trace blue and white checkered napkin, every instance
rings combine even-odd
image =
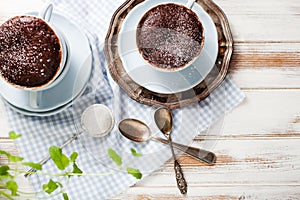
[[[110,1],[100,0],[55,0],[51,1],[55,5],[55,9],[83,28],[89,38],[93,55],[93,68],[92,75],[85,92],[70,108],[56,115],[47,117],[31,117],[18,114],[6,106],[6,110],[11,128],[17,132],[24,134],[17,142],[19,153],[28,161],[38,162],[48,154],[48,148],[52,145],[60,145],[78,131],[81,114],[86,107],[95,103],[103,103],[110,107],[115,115],[116,122],[127,117],[140,119],[148,124],[154,133],[159,133],[153,122],[154,108],[137,103],[131,99],[117,86],[111,83],[105,68],[106,63],[101,46],[104,40],[112,14],[121,4],[123,0]],[[106,138],[91,138],[82,134],[79,139],[74,141],[63,150],[65,154],[69,155],[74,151],[79,152],[78,165],[87,176],[77,177],[72,177],[66,191],[71,199],[106,199],[116,195],[137,182],[138,180],[125,172],[124,168],[131,167],[140,169],[144,177],[163,164],[171,156],[169,147],[151,140],[146,143],[134,143],[121,136],[116,127]],[[182,143],[189,144],[195,136],[199,134],[226,113],[230,111],[244,99],[244,95],[227,77],[218,88],[213,91],[209,97],[199,103],[173,111],[174,119],[173,140]],[[123,164],[121,171],[107,156],[107,151],[111,147],[122,156]],[[36,191],[40,191],[42,185],[48,181],[49,177],[45,175],[33,175],[29,178]],[[52,174],[57,172],[53,162],[49,161],[43,166],[43,172]],[[130,153],[130,148],[134,148],[144,155],[141,157],[133,157]],[[60,199],[60,196],[52,199]]]

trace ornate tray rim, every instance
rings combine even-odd
[[[173,94],[162,94],[153,92],[139,85],[130,78],[124,69],[119,55],[118,54],[117,37],[116,37],[120,30],[123,20],[131,10],[133,8],[137,5],[145,1],[146,0],[127,0],[116,10],[112,17],[105,40],[105,51],[109,72],[114,80],[128,95],[130,97],[136,101],[147,105],[164,106],[170,109],[173,109],[192,104],[205,99],[225,78],[227,74],[233,50],[233,39],[228,20],[224,12],[211,0],[196,0],[195,3],[198,3],[210,16],[213,20],[216,26],[218,34],[219,52],[215,64],[214,69],[207,75],[205,79],[196,86],[188,90]]]

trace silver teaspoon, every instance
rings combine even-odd
[[[156,111],[154,115],[155,122],[157,126],[160,130],[165,136],[168,139],[172,154],[174,162],[174,168],[176,176],[177,186],[182,194],[186,194],[187,192],[187,183],[184,177],[184,175],[181,167],[176,157],[173,146],[171,135],[173,123],[172,116],[171,112],[167,109],[165,108],[161,108],[157,110]]]
[[[162,143],[167,144],[169,143],[168,140],[158,137],[156,137],[152,136],[150,128],[144,123],[143,122],[136,119],[125,119],[120,122],[118,127],[121,134],[125,137],[135,142],[145,142],[151,139],[158,141]],[[209,164],[214,164],[216,161],[216,155],[212,152],[201,149],[180,144],[173,142],[173,147],[193,157],[194,158]]]

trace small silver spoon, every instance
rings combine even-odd
[[[144,123],[143,122],[136,119],[125,119],[120,122],[118,127],[121,134],[130,140],[137,142],[145,142],[149,140],[149,139],[153,139],[162,143],[167,144],[169,143],[168,140],[158,137],[156,137],[152,136],[150,128]],[[212,152],[201,149],[180,144],[173,142],[173,146],[177,149],[199,160],[209,164],[214,164],[216,161],[216,155]]]
[[[160,130],[165,136],[168,139],[172,154],[174,162],[174,168],[176,176],[177,186],[182,194],[186,194],[187,192],[187,183],[184,177],[184,175],[181,167],[176,157],[173,146],[171,135],[173,123],[171,111],[165,108],[160,108],[155,112],[154,116],[155,122],[157,126]]]
[[[102,104],[93,104],[85,109],[81,116],[81,125],[83,129],[83,130],[75,134],[63,143],[60,147],[61,149],[65,147],[80,136],[83,133],[85,133],[92,137],[100,137],[104,136],[110,132],[111,132],[114,126],[114,118],[112,113],[110,109],[104,105]],[[39,164],[43,165],[48,161],[51,159],[50,155],[49,155],[39,162]],[[36,169],[32,168],[26,172],[24,176],[26,177],[31,175],[34,172],[36,172]]]

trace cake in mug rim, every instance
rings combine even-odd
[[[185,67],[197,57],[198,57],[204,45],[204,28],[197,14],[193,11],[185,6],[174,3],[167,3],[158,5],[150,9],[143,15],[138,24],[136,35],[136,41],[139,52],[142,56],[150,65],[163,70],[173,71],[182,69]]]
[[[55,78],[61,67],[62,57],[62,49],[59,37],[57,35],[53,29],[43,19],[29,15],[22,15],[20,16],[16,16],[9,19],[0,26],[0,74],[4,79],[15,87],[26,88],[38,88],[48,84]]]

